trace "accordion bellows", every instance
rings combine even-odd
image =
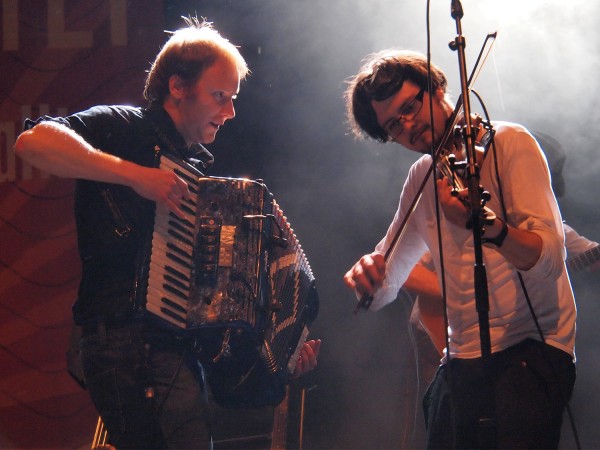
[[[188,182],[192,198],[180,204],[187,217],[182,220],[160,205],[156,207],[155,223],[148,263],[146,310],[162,322],[183,332],[196,339],[199,356],[207,373],[213,396],[220,405],[230,407],[256,407],[278,404],[284,397],[288,376],[294,369],[299,351],[318,312],[318,300],[313,273],[300,244],[285,216],[264,183],[247,179],[206,177],[186,163],[164,155],[160,159],[160,167],[165,170],[172,170]]]

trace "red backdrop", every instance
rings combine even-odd
[[[62,115],[84,109],[95,104],[127,103],[140,105],[145,71],[164,40],[164,15],[162,2],[138,0],[9,0],[2,2],[1,14],[0,163],[0,448],[76,448],[88,446],[92,439],[97,415],[86,394],[67,373],[65,356],[71,331],[71,306],[76,295],[80,271],[72,211],[73,181],[47,176],[14,157],[12,147],[26,117],[36,118],[41,115]]]

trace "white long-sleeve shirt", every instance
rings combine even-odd
[[[580,234],[566,223],[564,223],[565,237],[565,244],[567,251],[567,258],[574,257],[588,250],[590,250],[598,246],[598,243],[580,235]]]
[[[574,300],[564,263],[564,233],[560,212],[551,188],[550,177],[545,157],[531,134],[522,126],[504,122],[494,123],[499,172],[507,214],[506,220],[511,226],[534,232],[542,238],[542,252],[536,264],[527,271],[521,271],[528,294],[547,343],[574,355],[575,324],[576,312]],[[481,356],[478,317],[475,306],[474,275],[474,255],[472,231],[455,225],[446,220],[440,211],[448,313],[451,357],[472,358]],[[515,268],[495,249],[483,247],[483,260],[486,268],[490,309],[489,313],[492,353],[507,348],[527,338],[540,339],[532,318]],[[436,272],[441,273],[437,234],[437,224],[433,181],[429,180],[402,237],[388,260],[386,277],[383,285],[375,294],[372,308],[377,309],[394,300],[416,262],[427,251],[431,252]],[[384,255],[431,164],[431,156],[425,155],[412,165],[403,188],[398,209],[386,235],[375,248]],[[493,196],[487,205],[501,216],[500,193],[494,166],[494,155],[491,147],[480,169],[480,184]]]

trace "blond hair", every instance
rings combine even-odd
[[[220,58],[225,58],[234,63],[237,69],[240,79],[245,79],[249,72],[247,64],[237,47],[222,36],[213,26],[211,22],[193,17],[184,17],[187,26],[171,33],[171,36],[160,51],[152,64],[147,77],[144,90],[144,98],[151,103],[156,102],[163,103],[169,93],[169,80],[173,75],[177,75],[189,86],[193,85],[200,77],[206,69],[210,67]]]

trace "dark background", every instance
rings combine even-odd
[[[137,59],[117,48],[111,61],[86,73],[86,55],[77,54],[79,65],[50,60],[62,69],[42,94],[28,101],[58,105],[74,112],[97,103],[141,103],[143,72],[167,36],[162,32],[183,26],[181,16],[196,15],[207,18],[242,51],[253,73],[243,84],[236,105],[237,117],[225,125],[210,148],[216,158],[211,175],[263,178],[294,228],[316,275],[321,302],[320,314],[310,334],[323,340],[318,369],[307,378],[304,449],[401,448],[409,439],[413,422],[422,418],[415,396],[415,369],[407,320],[411,304],[403,298],[378,312],[353,315],[354,295],[341,283],[344,272],[363,254],[370,251],[383,235],[394,213],[405,176],[416,156],[397,146],[353,139],[345,121],[343,95],[346,79],[355,73],[366,54],[390,47],[427,51],[426,2],[422,0],[201,0],[164,0],[160,12],[158,2],[127,1],[130,40],[138,49]],[[493,119],[514,121],[557,138],[567,156],[564,172],[568,192],[560,200],[563,217],[582,234],[600,241],[598,198],[598,95],[600,2],[544,0],[464,0],[463,32],[466,40],[469,71],[486,34],[498,30],[498,39],[475,85]],[[39,353],[55,351],[49,363],[53,370],[62,365],[72,292],[61,294],[60,336],[49,340],[49,330],[37,330],[25,339],[14,338],[25,328],[21,315],[38,314],[39,294],[23,294],[22,287],[12,287],[17,269],[30,265],[35,273],[56,270],[59,282],[67,277],[59,272],[65,256],[39,269],[34,258],[18,249],[7,253],[13,232],[2,222],[2,245],[8,262],[0,270],[2,300],[0,340],[1,348],[0,435],[7,435],[21,447],[41,447],[39,435],[63,435],[46,441],[53,447],[74,448],[73,435],[92,436],[94,414],[85,395],[60,396],[64,410],[52,403],[23,401],[31,391],[46,391],[37,368],[24,372],[23,347],[39,362]],[[583,448],[600,448],[600,428],[596,424],[600,404],[598,342],[600,336],[597,274],[585,273],[572,276],[578,305],[578,378],[571,406]],[[459,95],[458,57],[447,45],[457,34],[448,1],[432,1],[430,15],[432,60],[446,71],[454,99]],[[27,73],[9,51],[2,54],[4,79],[0,91],[3,112],[12,109],[18,116],[20,95],[39,88],[23,84]],[[67,1],[69,30],[93,18],[107,1]],[[46,1],[20,2],[21,13],[28,7],[28,17],[40,17],[28,34],[43,33]],[[38,207],[27,209],[22,206],[12,216],[48,228]],[[85,418],[85,429],[59,429],[78,415]],[[1,187],[17,205],[23,195],[4,183]],[[574,448],[573,433],[567,425],[561,447]],[[100,24],[94,33],[105,36],[109,26]],[[73,268],[70,289],[75,290],[77,274]],[[46,405],[49,412],[43,417],[35,409]],[[19,390],[11,387],[21,370]],[[92,60],[103,54],[101,49],[94,49]],[[24,423],[19,433],[10,430]],[[65,197],[59,188],[56,199]],[[483,110],[473,102],[475,112]]]
[[[212,174],[263,178],[278,199],[301,240],[319,282],[321,312],[311,334],[324,340],[318,371],[312,376],[317,388],[309,393],[305,442],[306,448],[398,448],[405,440],[406,407],[411,410],[415,386],[407,383],[415,369],[411,364],[406,302],[397,302],[376,313],[353,316],[353,295],[342,285],[342,276],[360,255],[370,251],[383,234],[392,218],[405,175],[415,156],[397,146],[353,140],[345,122],[343,96],[346,79],[355,73],[364,55],[390,46],[427,51],[425,1],[369,0],[290,1],[236,1],[168,2],[168,23],[176,23],[179,15],[196,13],[215,23],[225,36],[238,45],[250,64],[252,75],[243,85],[237,104],[237,118],[225,126],[211,148],[217,160]],[[599,67],[598,30],[591,19],[600,13],[600,6],[591,2],[520,2],[464,1],[463,32],[467,40],[467,62],[470,68],[487,32],[498,31],[499,37],[475,87],[482,96],[493,119],[517,121],[560,140],[567,156],[564,172],[568,192],[561,202],[564,218],[583,234],[598,240],[598,169],[597,152],[598,91],[595,76]],[[584,447],[600,446],[600,433],[594,423],[599,404],[597,374],[596,275],[579,275],[574,278],[579,310],[578,336],[579,378],[572,407]],[[456,35],[456,26],[450,15],[450,2],[431,2],[431,58],[447,72],[454,99],[459,92],[457,55],[446,46]],[[572,446],[571,430],[564,431],[564,447]],[[473,103],[473,111],[482,112],[478,104]]]

